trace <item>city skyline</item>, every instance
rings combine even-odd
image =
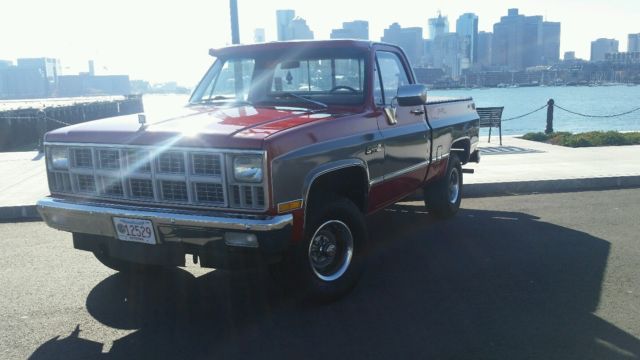
[[[86,59],[95,59],[99,73],[129,73],[133,79],[145,79],[155,82],[175,80],[182,84],[194,85],[212,62],[207,53],[208,48],[223,46],[230,42],[228,1],[215,2],[194,0],[173,4],[129,3],[122,0],[114,0],[108,7],[96,12],[89,4],[68,0],[61,0],[54,4],[37,0],[14,2],[9,6],[14,15],[0,24],[2,34],[14,34],[16,29],[21,29],[15,36],[4,36],[0,59],[13,60],[19,57],[49,57],[62,59],[63,74],[76,73],[84,68]],[[240,0],[239,4],[241,39],[244,44],[252,42],[254,28],[265,28],[266,41],[276,40],[275,11],[279,9],[294,9],[297,16],[304,18],[317,39],[328,39],[332,29],[341,28],[343,22],[358,20],[369,20],[369,35],[372,40],[379,40],[383,35],[383,31],[396,21],[403,27],[422,27],[428,37],[428,19],[437,16],[438,10],[453,23],[461,14],[472,12],[479,17],[478,31],[493,31],[492,26],[512,7],[518,7],[522,13],[544,16],[545,20],[562,22],[561,53],[574,50],[578,58],[589,59],[591,41],[600,38],[614,38],[619,41],[621,51],[627,48],[628,34],[640,32],[632,14],[640,13],[640,2],[624,0],[596,1],[568,1],[560,4],[546,0],[535,2],[517,1],[507,4],[496,1],[483,2],[482,6],[466,1],[450,1],[416,5],[410,1],[398,0],[393,6],[382,9],[375,6],[366,7],[330,0],[319,3],[302,3],[284,0],[275,0],[268,3]],[[31,29],[20,27],[27,19],[40,25]],[[36,7],[41,10],[35,13],[31,10]],[[578,8],[581,16],[574,16]]]

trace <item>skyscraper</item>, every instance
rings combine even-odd
[[[477,64],[487,67],[492,65],[492,51],[493,33],[482,31],[478,33],[478,41]]]
[[[521,70],[528,67],[557,62],[559,58],[560,36],[560,23],[544,22],[542,16],[526,16],[519,14],[518,9],[508,9],[508,15],[502,17],[499,23],[494,24],[494,30],[492,50],[492,64],[504,67],[510,70]]]
[[[289,23],[288,30],[288,40],[309,40],[314,39],[314,34],[307,25],[306,20],[300,17],[296,17]]]
[[[278,41],[297,40],[302,40],[313,39],[314,35],[303,18],[295,16],[295,10],[276,10]]]
[[[618,53],[619,43],[617,40],[613,39],[600,38],[591,42],[591,52],[590,61],[594,62],[597,61],[604,61],[606,57],[606,54]]]
[[[369,25],[368,21],[357,20],[350,22],[343,22],[341,29],[333,29],[330,35],[330,39],[356,39],[369,40]]]
[[[460,78],[462,70],[468,68],[470,64],[469,59],[464,53],[469,47],[469,43],[468,38],[462,37],[456,33],[446,33],[436,37],[433,41],[432,52],[434,67],[443,69],[444,73],[451,77],[454,81]]]
[[[295,17],[295,11],[287,9],[285,10],[276,10],[277,26],[277,37],[278,41],[283,41],[287,40],[287,30],[290,23]]]
[[[564,54],[564,58],[563,56],[564,61],[575,61],[576,59],[575,51],[566,51]]]
[[[456,22],[456,34],[463,39],[467,39],[468,47],[463,51],[471,64],[475,64],[478,56],[478,16],[472,13],[465,13],[458,18]]]
[[[419,27],[403,28],[397,23],[394,23],[384,30],[384,35],[381,39],[381,41],[397,45],[403,49],[412,64],[417,65],[421,62],[424,52],[423,29]]]
[[[428,20],[429,28],[429,39],[434,40],[438,36],[449,33],[449,24],[448,19],[445,15],[444,18],[439,12],[437,18],[432,18]]]
[[[637,34],[629,34],[628,37],[628,48],[627,52],[631,53],[632,52],[640,52],[640,33],[635,33]]]
[[[542,38],[543,46],[542,53],[544,65],[552,65],[558,63],[560,59],[560,48],[561,28],[561,24],[558,22],[543,22],[543,40]]]

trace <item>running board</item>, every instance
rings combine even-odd
[[[476,169],[462,169],[462,172],[465,173],[470,174],[474,174],[475,170]]]

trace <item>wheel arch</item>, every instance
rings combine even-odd
[[[453,141],[451,147],[450,152],[456,154],[462,165],[463,165],[469,162],[471,145],[470,137],[466,136],[457,139]]]
[[[369,184],[369,174],[368,169],[364,161],[357,159],[350,159],[341,161],[324,164],[315,169],[306,177],[303,192],[304,196],[305,224],[309,214],[310,207],[319,197],[319,195],[329,192],[348,199],[352,201],[364,214],[368,206]]]

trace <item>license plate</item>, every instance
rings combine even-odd
[[[117,236],[119,240],[149,244],[156,244],[156,239],[152,222],[148,220],[125,218],[120,218],[114,217],[113,220]]]

